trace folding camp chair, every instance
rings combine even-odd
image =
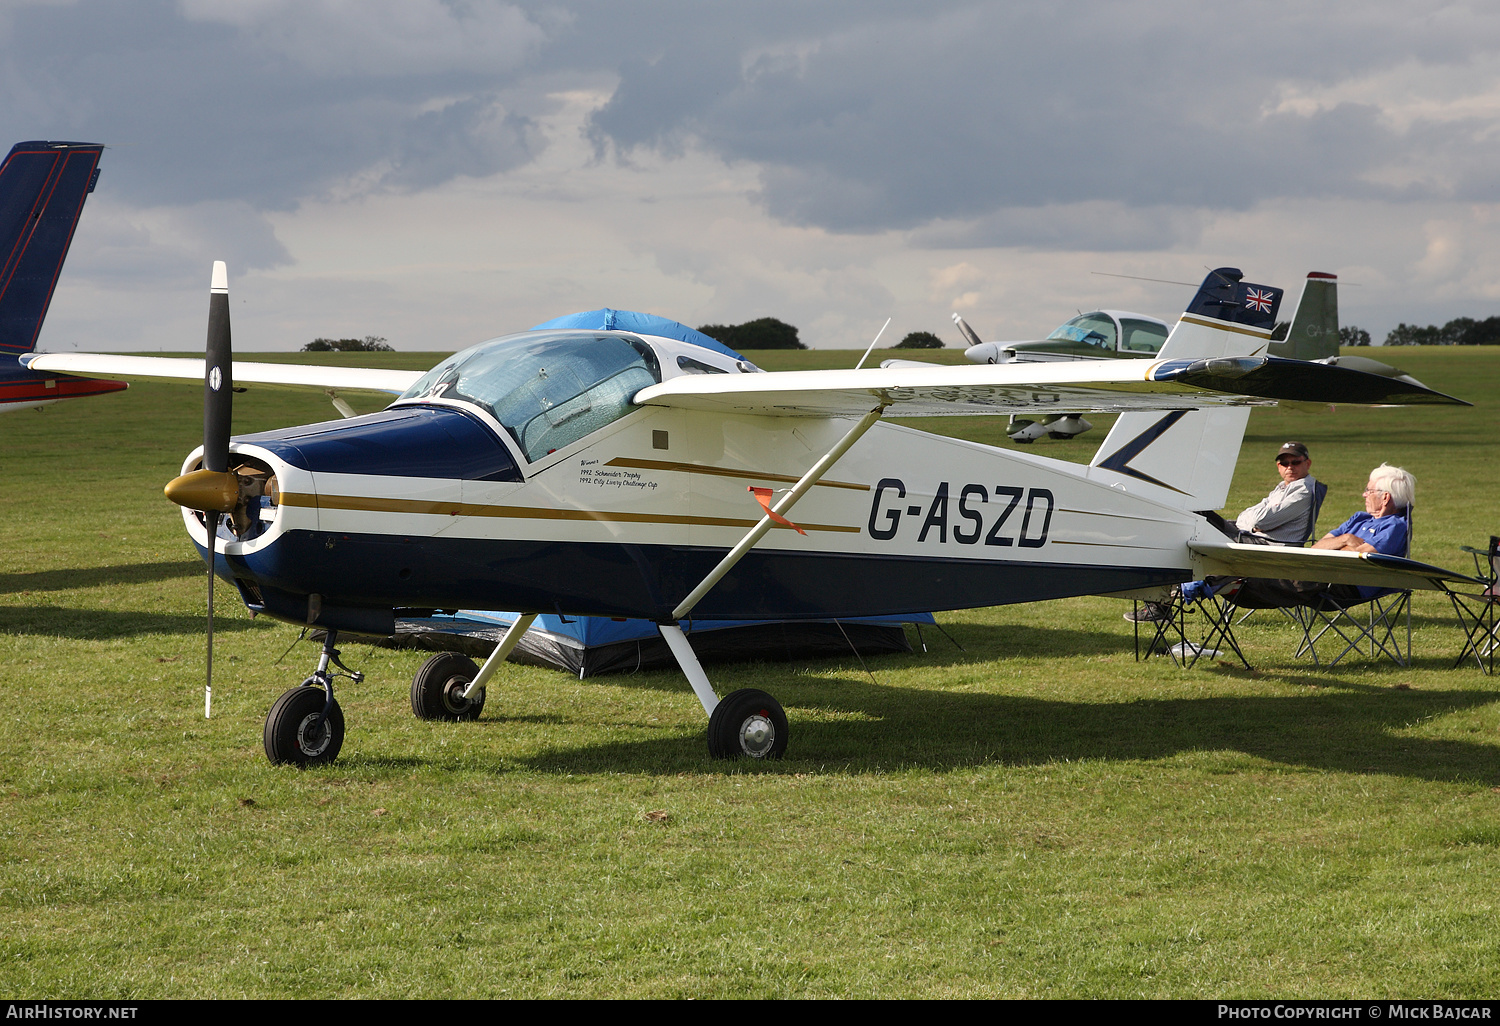
[[[1310,657],[1315,665],[1333,666],[1351,652],[1368,652],[1371,658],[1384,657],[1401,666],[1409,666],[1411,661],[1411,593],[1410,589],[1381,591],[1370,599],[1343,604],[1327,592],[1319,596],[1314,604],[1296,606],[1290,612],[1303,630],[1303,638],[1295,654],[1297,658]],[[1413,509],[1409,507],[1399,514],[1407,523],[1406,545],[1399,555],[1409,557],[1412,537]],[[1331,659],[1325,659],[1317,650],[1326,637],[1324,656],[1329,647],[1343,646]],[[1404,626],[1404,642],[1400,632]]]
[[[1250,667],[1234,635],[1234,613],[1238,610],[1232,605],[1231,598],[1242,582],[1236,580],[1216,594],[1203,599],[1185,599],[1175,592],[1165,603],[1169,614],[1166,618],[1154,621],[1139,621],[1135,622],[1136,661],[1167,654],[1178,665],[1189,668],[1203,657],[1218,658],[1221,645],[1230,649],[1246,668]],[[1208,628],[1199,642],[1188,640],[1188,618],[1190,614],[1201,616]],[[1142,655],[1140,628],[1142,622],[1148,623],[1154,631]]]
[[[1234,603],[1234,598],[1243,584],[1243,580],[1235,580],[1204,599],[1183,601],[1191,603],[1202,617],[1206,625],[1206,631],[1201,641],[1190,648],[1191,656],[1184,664],[1190,668],[1199,658],[1210,653],[1217,655],[1223,648],[1232,651],[1247,670],[1251,669],[1234,633],[1234,628],[1244,617],[1236,621],[1235,616],[1240,610]]]
[[[1168,614],[1165,618],[1156,620],[1133,620],[1135,652],[1136,661],[1148,660],[1155,655],[1168,655],[1178,662],[1178,657],[1173,651],[1181,652],[1187,644],[1184,607],[1182,602],[1174,595],[1157,603],[1165,607]],[[1141,642],[1141,628],[1144,623],[1152,629],[1151,636],[1143,650]],[[1133,603],[1133,609],[1139,612],[1142,600],[1136,599]]]
[[[1500,633],[1497,633],[1496,609],[1500,602],[1500,537],[1491,536],[1488,549],[1477,549],[1466,546],[1461,547],[1474,557],[1476,576],[1487,584],[1479,594],[1460,594],[1448,588],[1448,593],[1460,626],[1465,634],[1465,645],[1454,664],[1455,668],[1471,655],[1484,673],[1493,674],[1495,652],[1500,646]]]

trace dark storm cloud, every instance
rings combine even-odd
[[[1263,5],[1210,9],[1195,5],[1070,4],[1039,6],[983,5],[907,18],[876,15],[828,32],[765,34],[736,48],[716,39],[699,51],[620,63],[621,87],[594,120],[597,135],[623,148],[645,145],[668,149],[694,139],[727,159],[752,161],[764,167],[764,200],[771,213],[790,222],[855,232],[915,227],[936,218],[991,219],[1002,209],[1096,202],[1240,209],[1277,197],[1489,198],[1495,192],[1491,168],[1500,145],[1464,123],[1426,123],[1398,132],[1369,103],[1347,102],[1308,112],[1275,109],[1287,85],[1315,90],[1403,61],[1462,63],[1494,52],[1497,26],[1401,8]],[[1438,170],[1397,185],[1379,172],[1410,160],[1415,146],[1420,163]],[[1002,233],[976,232],[976,242],[1003,244]]]
[[[1073,222],[1102,224],[1098,245],[1167,245],[1193,229],[1186,209],[1240,209],[1284,197],[1495,199],[1500,137],[1486,117],[1392,121],[1372,96],[1284,104],[1289,91],[1315,96],[1374,71],[1402,65],[1455,69],[1493,64],[1498,19],[1451,5],[1251,3],[1214,8],[1195,3],[1122,4],[880,3],[527,2],[212,0],[85,1],[72,5],[12,6],[0,31],[0,74],[8,100],[0,119],[11,138],[74,137],[130,147],[105,158],[111,189],[134,204],[240,202],[258,210],[285,209],[334,187],[429,189],[457,175],[495,175],[533,160],[543,145],[535,123],[549,91],[579,82],[619,82],[589,127],[600,153],[699,148],[759,168],[765,209],[786,222],[857,232],[933,227],[923,236],[957,245],[1070,245],[1034,215],[1066,208]]]

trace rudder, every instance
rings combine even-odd
[[[1269,354],[1278,357],[1312,361],[1339,356],[1339,321],[1337,297],[1337,275],[1321,272],[1310,272],[1305,281],[1304,288],[1285,340],[1270,342]]]

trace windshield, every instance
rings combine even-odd
[[[444,398],[471,403],[485,410],[511,433],[528,461],[533,462],[622,417],[632,409],[630,402],[637,391],[661,380],[656,354],[643,340],[621,334],[565,331],[561,332],[531,332],[494,339],[454,355],[418,380],[398,401]]]
[[[1116,330],[1114,322],[1108,315],[1101,313],[1091,313],[1078,316],[1055,329],[1048,337],[1052,339],[1072,341],[1111,350],[1116,349]]]

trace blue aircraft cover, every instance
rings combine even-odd
[[[692,637],[695,651],[702,662],[780,661],[847,655],[852,647],[863,656],[911,651],[902,624],[936,624],[930,612],[896,616],[804,621],[745,621],[683,620],[679,625]],[[525,634],[510,657],[514,661],[576,672],[580,679],[597,674],[669,667],[676,662],[652,621],[637,619],[621,620],[599,617],[564,618],[544,613]],[[389,647],[461,652],[478,659],[485,659],[518,613],[466,610],[456,613],[397,617],[395,634],[381,643]]]
[[[597,310],[570,314],[537,325],[531,330],[554,329],[608,330],[630,331],[675,339],[704,347],[740,360],[745,358],[713,338],[673,320],[644,313],[601,308]]]

